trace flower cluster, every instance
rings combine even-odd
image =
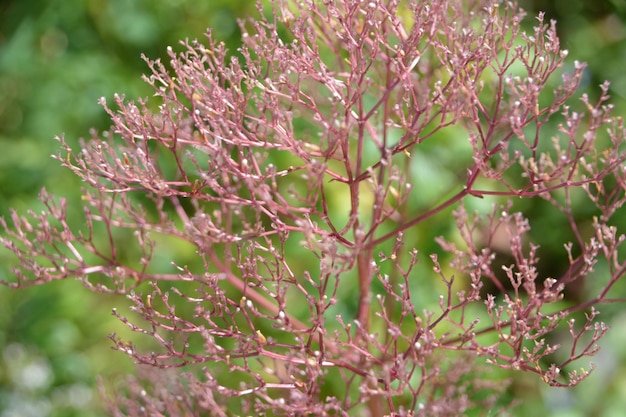
[[[170,63],[147,60],[156,98],[133,102],[116,95],[114,110],[101,100],[113,123],[110,132],[95,133],[75,151],[62,137],[58,160],[84,181],[81,224],[68,219],[73,204],[42,191],[43,211],[0,221],[7,234],[0,241],[20,259],[13,287],[76,277],[93,291],[125,294],[132,304],[131,313],[113,313],[139,336],[133,342],[110,335],[116,348],[133,358],[142,370],[108,401],[112,415],[217,415],[256,413],[284,415],[458,416],[478,407],[508,406],[498,401],[503,383],[493,369],[530,372],[554,386],[573,386],[588,375],[578,361],[594,354],[607,327],[597,320],[596,305],[616,301],[610,290],[624,274],[623,239],[611,220],[626,198],[625,135],[622,119],[611,116],[607,83],[597,97],[574,100],[585,65],[565,66],[554,22],[545,23],[541,14],[531,34],[522,31],[523,12],[514,4],[491,1],[431,0],[408,2],[395,0],[275,1],[268,15],[241,23],[244,45],[233,54],[208,34],[206,42],[183,42],[179,53],[168,47]],[[553,211],[572,236],[561,253],[566,267],[557,275],[545,275],[540,266],[542,250],[532,234],[533,219],[523,214],[537,200]],[[593,290],[573,302],[564,294],[587,277],[594,277]],[[579,207],[593,207],[593,220],[581,219]]]

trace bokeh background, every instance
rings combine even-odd
[[[22,212],[39,206],[37,195],[42,186],[58,195],[77,197],[81,184],[49,156],[57,152],[56,135],[64,134],[70,144],[88,135],[90,129],[105,130],[109,119],[96,101],[103,96],[110,100],[116,91],[132,98],[150,96],[152,91],[139,77],[148,70],[141,58],[142,52],[150,58],[165,57],[165,48],[185,38],[202,38],[207,26],[233,50],[239,43],[240,34],[236,18],[255,14],[255,2],[251,0],[3,0],[0,4],[0,215],[7,216],[10,206]],[[104,416],[95,386],[98,377],[111,378],[132,370],[132,364],[123,354],[113,351],[106,334],[125,332],[120,323],[110,315],[111,307],[125,304],[124,298],[93,295],[76,282],[68,281],[14,291],[0,286],[0,417],[63,416]],[[591,92],[605,79],[612,80],[612,101],[620,115],[626,110],[626,0],[528,0],[519,2],[529,12],[528,27],[535,22],[532,16],[544,9],[547,19],[556,19],[564,48],[570,50],[569,58],[589,63],[583,88]],[[535,376],[516,376],[512,394],[523,401],[513,415],[570,417],[589,416],[622,416],[626,408],[626,306],[611,306],[605,318],[614,327],[602,343],[603,350],[594,361],[598,367],[591,377],[573,390],[551,389],[540,383]],[[0,279],[6,278],[13,260],[0,249]],[[550,224],[549,215],[536,212],[535,216]],[[560,245],[553,253],[563,253]]]

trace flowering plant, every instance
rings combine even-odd
[[[76,229],[68,219],[69,203],[42,190],[43,213],[13,214],[0,241],[20,259],[13,287],[76,277],[93,291],[126,294],[132,304],[133,317],[114,311],[121,321],[148,340],[127,341],[111,334],[114,345],[141,365],[141,371],[108,404],[113,415],[223,415],[255,412],[276,415],[394,415],[455,416],[498,405],[500,380],[487,372],[494,368],[534,373],[551,386],[573,386],[589,372],[572,367],[594,352],[607,327],[597,320],[597,305],[619,300],[609,294],[626,267],[620,253],[624,240],[611,221],[625,198],[624,121],[611,115],[607,82],[595,102],[585,95],[573,103],[585,65],[563,70],[567,51],[561,50],[553,22],[545,23],[541,14],[532,34],[521,31],[524,14],[514,3],[446,1],[403,2],[388,0],[290,3],[276,0],[268,17],[242,22],[244,46],[233,56],[208,34],[206,43],[184,41],[181,53],[168,48],[171,68],[146,58],[152,73],[144,79],[155,88],[156,101],[130,102],[116,95],[116,111],[101,100],[113,123],[110,132],[95,133],[76,152],[61,136],[59,160],[83,180],[84,225]],[[568,266],[556,275],[544,276],[538,267],[542,250],[530,234],[533,220],[524,216],[525,202],[540,200],[557,210],[573,238],[561,252]],[[579,300],[564,302],[564,292],[593,275],[596,291]],[[593,222],[580,222],[578,206],[594,204]],[[602,264],[602,277],[593,273]]]

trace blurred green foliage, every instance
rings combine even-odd
[[[80,183],[49,156],[58,150],[53,136],[63,134],[73,144],[91,128],[102,130],[108,128],[108,117],[97,103],[99,96],[111,98],[116,91],[130,98],[149,96],[152,92],[139,76],[148,69],[140,57],[142,53],[151,58],[166,57],[165,48],[185,38],[202,38],[207,26],[233,50],[239,43],[238,17],[256,13],[253,0],[214,0],[202,2],[191,0],[11,0],[0,4],[0,215],[8,215],[10,206],[22,211],[38,207],[37,194],[42,187],[70,198],[79,196]],[[129,371],[132,366],[123,354],[107,349],[106,333],[126,331],[110,314],[110,308],[124,302],[122,298],[92,294],[75,282],[69,281],[16,291],[0,288],[0,416],[101,416],[95,385],[97,375],[114,375]],[[520,3],[532,15],[544,9],[548,19],[557,19],[563,47],[569,50],[569,59],[589,62],[585,88],[592,93],[597,85],[607,78],[612,81],[612,93],[618,114],[626,108],[626,77],[622,74],[626,64],[626,2],[622,0],[587,1],[583,0],[527,0]],[[573,391],[546,388],[532,375],[517,376],[508,394],[522,401],[515,415],[548,415],[560,417],[597,416],[621,416],[626,406],[626,314],[613,307],[613,329],[603,343],[603,349],[596,359],[597,370],[593,376]],[[530,208],[539,231],[550,230],[552,216],[539,206]],[[562,240],[545,235],[542,243],[546,249],[563,255]],[[13,261],[5,252],[0,252],[0,279],[6,276]],[[425,236],[438,235],[451,225],[431,223],[425,226]],[[437,248],[420,236],[418,244],[424,253]],[[438,166],[428,166],[433,174]]]

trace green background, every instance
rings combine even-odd
[[[39,206],[37,195],[42,186],[58,195],[76,197],[81,184],[49,156],[57,152],[56,135],[64,134],[69,143],[77,143],[77,138],[88,136],[91,128],[102,130],[108,128],[108,117],[96,101],[102,96],[110,100],[116,91],[130,98],[149,96],[152,91],[139,77],[148,70],[140,56],[142,52],[151,58],[165,57],[165,48],[185,38],[202,38],[206,28],[211,26],[215,37],[236,48],[240,34],[236,22],[237,17],[256,13],[254,1],[246,0],[136,0],[13,0],[0,4],[0,215],[6,216],[10,206],[22,212]],[[132,369],[130,361],[122,354],[111,350],[106,335],[112,332],[125,333],[122,325],[110,315],[110,308],[125,303],[123,298],[92,294],[76,282],[68,281],[14,291],[0,288],[0,416],[101,416],[95,384],[98,375],[113,376]],[[619,114],[626,110],[626,28],[626,1],[549,1],[521,2],[531,15],[545,9],[548,18],[558,19],[563,48],[570,50],[569,59],[589,62],[584,88],[592,89],[605,79],[611,80],[613,101]],[[536,375],[516,375],[514,394],[523,402],[513,415],[590,416],[622,416],[626,406],[626,313],[615,307],[610,319],[613,328],[602,343],[603,349],[594,361],[598,369],[589,379],[573,390],[552,389],[538,383]],[[0,250],[0,279],[9,273],[11,258]]]

